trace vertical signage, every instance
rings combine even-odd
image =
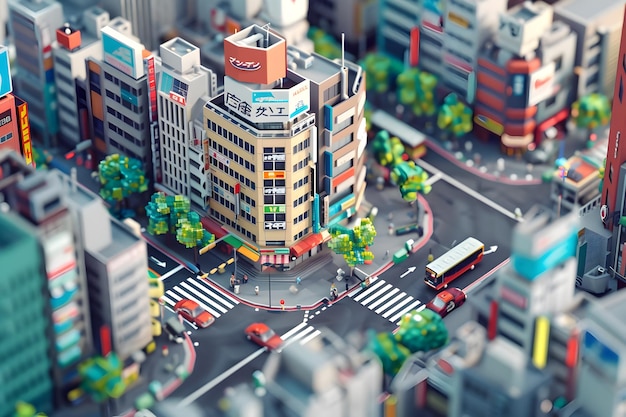
[[[157,121],[158,117],[157,108],[157,102],[155,66],[154,61],[154,57],[155,56],[151,55],[144,60],[145,69],[147,74],[148,89],[149,99],[149,109],[150,121]]]
[[[20,138],[22,154],[26,163],[34,167],[35,163],[33,158],[28,112],[28,104],[23,100],[15,96],[18,118],[18,129]]]

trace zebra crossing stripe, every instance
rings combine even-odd
[[[362,301],[361,302],[362,305],[366,306],[376,299],[378,297],[379,297],[384,294],[388,291],[393,287],[392,285],[388,283],[388,284],[381,288],[369,297]]]
[[[185,282],[181,282],[180,285],[189,291],[193,293],[208,304],[218,310],[213,310],[215,311],[219,310],[218,314],[222,314],[227,312],[228,310],[218,304],[213,300],[202,293]],[[213,314],[210,310],[211,314]]]
[[[206,310],[210,313],[216,318],[220,317],[222,315],[221,314],[214,310],[204,303],[197,299],[192,296],[180,287],[176,287],[176,288],[179,293],[187,298],[197,302],[202,308]],[[184,282],[180,284],[186,289],[190,290],[191,292],[198,293],[198,291],[197,291]]]
[[[202,279],[197,279],[189,278],[196,282],[203,288],[207,288],[211,291],[215,293],[219,293],[219,297],[220,297],[228,301],[224,301],[223,304],[232,309],[235,305],[240,303],[239,300],[225,293],[220,292],[211,287],[209,283]],[[230,305],[227,303],[231,303]]]
[[[291,343],[295,342],[314,330],[314,328],[313,326],[309,326],[301,332],[300,332],[294,336],[295,337],[289,339],[290,344]]]
[[[318,336],[322,332],[319,330],[315,330],[314,332],[305,338],[301,340],[300,341],[300,345],[303,345],[307,343]]]
[[[174,299],[174,304],[182,299],[179,295],[175,293],[171,290],[167,290],[166,293],[168,295],[172,298]]]
[[[394,322],[398,322],[398,321],[402,316],[416,307],[422,303],[418,300],[416,300],[407,307],[403,309],[398,313],[394,316],[389,319],[390,321]]]
[[[372,310],[378,306],[398,292],[400,291],[398,288],[394,287],[376,301],[368,306],[369,309]],[[388,305],[388,304],[389,303],[385,304]]]
[[[401,292],[401,293],[377,309],[375,311],[376,314],[379,314],[386,310],[391,306],[396,306],[399,300],[408,295],[404,292]],[[396,310],[394,308],[392,312]],[[404,304],[403,302],[401,305]]]
[[[397,304],[393,308],[386,312],[381,316],[384,318],[389,318],[389,316],[401,308],[406,304],[410,302],[415,299],[411,296],[408,297]]]
[[[308,325],[306,324],[308,323],[302,322],[281,336],[281,337],[283,340],[287,340],[290,336],[297,332],[304,327]]]
[[[230,308],[231,310],[234,306],[220,297],[220,295],[217,290],[209,287],[208,288],[200,284],[195,278],[189,278],[186,280],[195,286],[200,290],[205,292],[209,294],[211,298],[220,303],[221,305],[217,304],[214,305],[222,310],[222,305],[227,307],[223,311],[225,314]]]
[[[348,296],[351,297],[351,298],[361,294],[363,294],[361,293],[367,289],[363,289],[365,290],[355,291],[348,293]],[[372,277],[370,277],[370,286],[376,281],[378,280],[378,277],[374,276]]]
[[[361,293],[355,297],[354,298],[355,301],[358,301],[363,298],[367,296],[379,287],[385,283],[385,282],[386,281],[381,279],[374,284],[370,284],[370,286]]]
[[[175,304],[176,303],[168,298],[168,297],[165,296],[165,295],[160,298],[166,303],[172,306],[172,308]]]

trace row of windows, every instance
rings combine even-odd
[[[303,204],[308,201],[309,197],[309,196],[305,194],[306,195],[301,196],[295,200],[294,199],[293,206],[294,208],[298,206],[299,205]]]
[[[214,177],[214,182],[216,182],[218,187],[219,186],[222,189],[226,190],[227,192],[234,193],[234,187],[225,182],[221,179],[216,177]]]
[[[211,208],[210,207],[209,213],[210,211],[211,216],[217,219],[223,223],[227,225],[236,229],[236,230],[244,235],[253,242],[257,242],[257,237],[248,230],[243,228],[239,223],[233,221],[229,218]]]
[[[220,195],[215,191],[213,191],[213,193],[212,198],[221,205],[225,207],[231,211],[234,211],[235,209],[234,205],[229,201],[224,198],[224,197]]]
[[[294,154],[301,151],[306,150],[308,150],[310,146],[310,138],[308,138],[293,146],[293,152]]]
[[[135,137],[130,134],[122,129],[109,122],[108,125],[109,130],[114,132],[130,142],[140,147],[144,147],[145,145],[145,140]]]
[[[110,145],[116,149],[118,149],[122,153],[132,158],[133,158],[137,159],[145,164],[145,158],[140,157],[140,156],[119,143],[115,140],[110,138],[109,141]]]
[[[266,171],[270,171],[279,170],[284,171],[285,169],[285,161],[264,161],[263,166],[263,170]]]
[[[127,100],[123,100],[120,96],[115,94],[111,91],[107,89],[105,91],[108,98],[115,101],[135,113],[140,113],[144,111],[144,107],[133,104]]]
[[[285,148],[283,147],[264,147],[263,149],[263,153],[266,154],[284,154],[285,152]]]
[[[286,214],[284,213],[265,213],[264,216],[264,221],[286,221]]]
[[[293,223],[294,225],[299,223],[307,219],[308,217],[308,211],[305,211],[305,212],[301,214],[297,217],[293,219]]]
[[[242,175],[238,172],[232,169],[221,162],[219,162],[211,156],[210,158],[210,162],[212,166],[216,166],[221,171],[225,173],[229,176],[234,178],[241,183],[255,191],[256,189],[256,183],[248,178]]]
[[[256,200],[243,193],[240,193],[240,197],[244,202],[245,203],[252,206],[252,207],[256,207]]]
[[[270,194],[268,195],[264,195],[264,204],[270,204],[268,205],[277,204],[285,204],[286,200],[286,196],[283,194],[284,195],[276,194]]]
[[[143,130],[145,127],[145,123],[140,124],[131,120],[131,119],[118,111],[109,106],[107,106],[107,112],[119,120],[124,122],[124,123],[137,130]]]
[[[162,117],[174,124],[176,126],[185,126],[186,122],[184,112],[185,112],[185,108],[172,102],[168,100],[165,100],[163,96],[159,96],[159,101],[161,105],[161,109]]]
[[[298,163],[293,165],[293,172],[297,172],[299,170],[304,168],[309,165],[308,164],[310,159],[311,158],[307,155],[305,158]]]
[[[1,137],[0,138],[0,144],[4,143],[12,139],[14,133],[10,132],[8,134]]]
[[[293,189],[295,190],[309,183],[309,177],[307,176],[293,183]]]
[[[99,73],[93,71],[89,71],[89,79],[90,87],[91,91],[92,91],[100,95],[101,95],[100,82],[100,74],[97,74]]]
[[[294,241],[296,241],[300,239],[309,233],[309,228],[306,228],[304,229],[298,233],[299,234],[294,235]]]
[[[221,126],[217,125],[214,121],[207,120],[207,125],[208,129],[214,132],[223,137],[232,143],[243,149],[251,154],[255,155],[255,146],[244,140],[240,137],[234,134]]]
[[[209,139],[210,148],[211,147],[215,149],[220,153],[226,156],[230,159],[233,160],[250,171],[252,172],[256,172],[255,165],[251,163],[246,159],[245,159],[238,154],[232,151],[227,149],[217,142],[211,139]]]
[[[105,71],[105,78],[110,81],[117,85],[121,86],[121,88],[132,93],[136,97],[139,93],[139,91],[135,88],[132,87],[128,84],[122,81],[121,82],[118,78],[111,76],[113,75]]]
[[[256,224],[256,217],[255,217],[249,213],[242,210],[240,211],[240,217],[241,215],[244,219],[253,224]]]
[[[180,140],[176,140],[172,141],[172,137],[171,136],[163,135],[165,140],[164,141],[164,148],[170,150],[178,155],[179,155],[186,159],[187,155],[187,150],[185,146],[181,146]]]

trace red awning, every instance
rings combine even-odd
[[[219,223],[214,220],[207,217],[201,217],[201,222],[204,228],[209,232],[215,235],[216,240],[225,236],[230,233],[228,231],[223,229]]]
[[[306,252],[317,246],[322,243],[324,239],[321,233],[314,233],[302,239],[294,245],[290,247],[290,251],[294,256],[299,257],[303,255]]]
[[[290,261],[290,256],[288,255],[279,254],[277,255],[261,255],[260,260],[260,264],[262,265],[268,263],[274,265],[284,265],[289,263]]]

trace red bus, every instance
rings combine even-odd
[[[426,265],[425,276],[424,280],[427,285],[437,290],[447,287],[449,283],[457,278],[467,271],[474,268],[483,258],[484,250],[484,244],[473,237],[469,237],[438,258]]]

